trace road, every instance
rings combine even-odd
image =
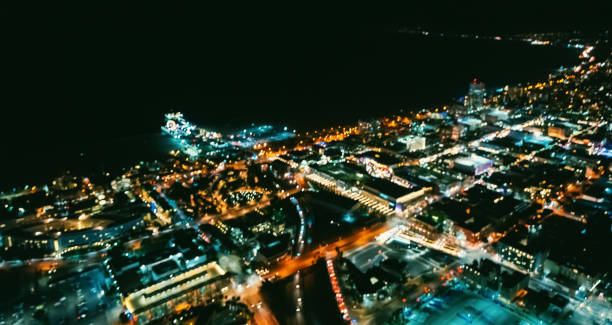
[[[257,282],[241,288],[241,290],[237,290],[237,295],[239,295],[242,302],[246,304],[254,314],[254,323],[258,325],[278,325],[279,323],[276,318],[260,295],[260,284],[261,283]]]
[[[278,264],[271,267],[268,276],[272,277],[283,278],[292,274],[302,269],[312,265],[321,257],[328,257],[332,258],[336,256],[336,248],[337,248],[343,251],[355,248],[371,241],[380,234],[390,229],[387,224],[379,224],[360,231],[354,234],[324,246],[319,247],[308,252],[298,257],[291,259],[285,259]]]
[[[305,223],[305,219],[303,211],[300,206],[297,199],[295,197],[291,197],[291,201],[295,206],[299,216],[300,220],[300,224],[299,233],[297,241],[297,256],[300,256],[303,251],[304,247],[304,243]]]

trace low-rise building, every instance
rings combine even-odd
[[[145,323],[173,312],[178,312],[188,308],[193,305],[203,305],[226,290],[230,283],[230,274],[221,268],[215,261],[185,270],[178,271],[177,266],[173,266],[171,272],[167,272],[153,282],[128,294],[123,300],[124,305],[139,323]],[[160,268],[162,265],[157,264]]]
[[[455,160],[454,161],[454,168],[460,171],[467,173],[471,175],[479,175],[484,173],[490,169],[493,165],[493,161],[477,155],[473,154],[467,157],[461,157]]]
[[[524,291],[528,286],[529,280],[529,276],[520,272],[514,272],[512,271],[506,272],[505,271],[500,274],[501,280],[499,292],[499,299],[506,303],[511,303],[518,296],[526,294],[526,291]]]
[[[147,214],[139,209],[135,209],[126,216],[103,214],[95,215],[88,218],[66,219],[57,219],[28,225],[7,231],[2,238],[6,250],[17,249],[59,256],[75,250],[104,245],[109,241],[114,240],[131,232],[143,230],[145,226],[143,217]]]
[[[398,142],[406,144],[406,150],[411,152],[414,151],[424,150],[426,147],[426,141],[425,137],[415,136],[410,135],[408,136],[398,138]]]
[[[220,297],[227,290],[231,280],[231,273],[222,268],[216,261],[216,253],[211,245],[207,244],[195,230],[178,230],[173,232],[161,234],[157,237],[142,241],[135,249],[126,252],[118,246],[109,251],[109,259],[104,261],[114,287],[118,292],[126,309],[138,323],[146,323],[161,318],[166,315],[196,306],[205,305]]]
[[[400,213],[406,210],[406,209],[410,203],[422,198],[432,189],[415,186],[410,188],[399,185],[384,179],[375,178],[367,182],[363,186],[363,194],[369,198],[378,202]]]
[[[390,154],[384,152],[372,151],[367,151],[357,156],[360,163],[366,166],[367,172],[375,176],[380,177],[391,177],[392,168],[396,167],[402,164],[402,160]]]
[[[271,234],[263,234],[257,238],[259,244],[259,248],[255,259],[267,264],[272,263],[278,262],[285,258],[289,256],[291,249],[291,234],[284,234],[279,236],[275,236]]]
[[[525,271],[532,272],[536,270],[541,264],[545,255],[540,248],[535,238],[531,236],[521,228],[521,230],[513,230],[499,241],[496,244],[495,249],[497,254],[504,260]]]

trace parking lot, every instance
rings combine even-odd
[[[415,315],[423,315],[423,311],[428,317],[420,317],[423,324],[450,324],[463,325],[467,324],[482,325],[507,324],[521,324],[532,323],[520,315],[507,309],[501,305],[482,297],[460,291],[453,291],[442,297],[435,297],[424,303],[420,308],[421,313],[415,313]]]
[[[108,294],[105,274],[101,268],[94,268],[73,278],[61,284],[65,288],[59,288],[57,292],[70,292],[71,294],[65,295],[65,305],[61,302],[55,305],[57,309],[55,315],[69,319],[68,324],[79,323],[101,323],[116,322],[119,318],[120,307],[118,300],[114,297]],[[62,297],[57,300],[61,301]]]
[[[101,267],[92,267],[81,270],[81,272],[55,278],[49,281],[48,287],[41,293],[42,303],[23,307],[31,312],[25,312],[22,317],[25,324],[101,324],[114,323],[119,320],[119,315],[121,308],[116,298],[108,293],[104,271]]]

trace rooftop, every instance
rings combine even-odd
[[[381,152],[371,151],[367,151],[357,156],[360,158],[368,158],[374,160],[380,164],[386,165],[389,166],[396,165],[402,162],[403,161],[387,153]]]
[[[505,288],[513,288],[515,287],[529,275],[518,272],[502,272],[502,287]]]
[[[491,160],[488,159],[474,154],[470,155],[472,156],[466,157],[462,157],[455,160],[455,164],[460,164],[466,166],[474,167],[485,164],[491,163]]]
[[[56,219],[50,218],[21,226],[10,230],[10,233],[28,237],[34,237],[56,239],[67,233],[75,233],[93,230],[102,230],[141,218],[148,212],[138,208],[131,208],[126,215],[112,214],[107,214],[103,213],[94,215],[90,217],[83,216],[73,219],[64,218],[60,219]]]
[[[350,184],[359,183],[363,182],[371,178],[363,167],[344,162],[340,163],[321,165],[316,165],[312,167],[338,180],[343,181]]]
[[[411,178],[415,178],[426,182],[430,184],[443,184],[448,185],[457,182],[458,180],[452,176],[443,174],[424,167],[416,166],[401,166],[403,167],[394,168],[393,172],[396,176],[404,178],[410,180]]]
[[[374,178],[365,183],[365,187],[376,191],[384,195],[397,199],[414,192],[420,189],[419,187],[408,188],[403,186],[398,185],[390,181],[384,179],[378,178]]]
[[[164,302],[174,297],[204,285],[209,282],[220,278],[226,274],[226,271],[221,268],[215,261],[210,263],[191,269],[137,291],[129,294],[125,300],[126,307],[133,313],[137,313]]]

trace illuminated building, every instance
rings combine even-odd
[[[548,129],[548,136],[561,139],[567,139],[569,135],[569,133],[568,129],[563,127],[557,126],[549,126]]]
[[[492,290],[497,291],[499,287],[499,275],[501,271],[501,266],[488,259],[483,259],[481,260],[475,260],[472,264],[464,265],[462,267],[462,274],[464,279],[468,282],[474,285],[479,289],[489,288]]]
[[[533,255],[525,252],[520,249],[500,243],[501,248],[498,251],[499,255],[505,260],[524,270],[531,271],[535,268],[535,259]]]
[[[456,141],[460,139],[460,138],[464,136],[467,129],[463,124],[459,123],[452,124],[448,124],[441,126],[440,131],[440,142],[444,143],[450,140]]]
[[[228,289],[231,279],[231,274],[220,267],[214,258],[215,254],[213,245],[207,245],[201,234],[192,229],[175,231],[161,234],[147,241],[143,241],[133,250],[109,250],[109,258],[103,262],[110,275],[111,281],[119,293],[128,315],[132,316],[137,323],[147,323],[172,313],[179,312],[194,306],[210,304],[214,299],[219,299]]]
[[[459,158],[454,161],[454,168],[463,172],[473,175],[479,175],[484,173],[488,171],[493,165],[493,161],[477,155],[473,154],[468,157]]]
[[[486,123],[479,119],[471,117],[464,117],[466,118],[462,118],[458,119],[458,122],[463,125],[463,126],[469,130],[475,130],[480,128],[486,125]]]
[[[332,163],[325,165],[315,165],[310,169],[311,175],[315,175],[320,179],[320,183],[327,184],[326,187],[336,187],[345,190],[350,190],[354,187],[359,185],[371,178],[363,167],[355,164],[345,162],[343,163]]]
[[[455,140],[456,141],[460,139],[465,133],[465,129],[462,124],[457,124],[452,126],[451,139]]]
[[[499,121],[504,121],[508,120],[509,116],[509,115],[506,111],[500,110],[493,110],[486,114],[486,121],[493,124],[498,122]]]
[[[163,131],[176,138],[185,137],[193,134],[196,127],[185,120],[182,113],[177,112],[175,113],[169,113],[165,114],[165,124],[161,127]]]
[[[423,187],[431,187],[442,195],[449,196],[459,191],[463,186],[468,184],[469,177],[460,177],[456,175],[451,175],[448,171],[438,172],[430,169],[417,166],[404,166],[393,169],[393,174],[392,181],[399,184],[416,184]]]
[[[501,153],[505,153],[509,151],[507,147],[503,147],[487,142],[483,142],[478,145],[478,150],[496,155],[497,155]]]
[[[511,232],[503,238],[497,243],[495,248],[497,253],[503,260],[508,262],[523,270],[530,272],[535,271],[542,261],[543,255],[537,248],[537,244],[533,242],[529,235],[526,231],[520,231],[516,230]]]
[[[424,150],[426,146],[426,140],[424,137],[414,136],[408,136],[404,137],[398,138],[398,142],[405,143],[406,145],[406,149],[409,151],[415,151]]]
[[[523,290],[527,288],[529,281],[529,276],[519,272],[504,270],[497,264],[487,259],[475,261],[471,264],[462,266],[462,271],[463,277],[466,281],[475,285],[477,289],[489,296],[499,300],[505,303],[510,303]]]
[[[551,137],[562,139],[567,139],[571,137],[574,132],[579,130],[580,126],[572,123],[566,122],[560,122],[558,121],[548,126],[547,135]]]
[[[217,220],[210,223],[229,238],[228,239],[241,251],[243,259],[251,262],[255,257],[260,247],[258,242],[251,232],[246,229],[243,230],[239,225],[240,222],[236,220],[227,220],[227,223]]]
[[[478,82],[476,78],[472,81],[474,82],[470,83],[468,94],[465,99],[464,105],[467,107],[469,113],[482,109],[484,103],[485,91],[485,86],[483,82]]]
[[[82,220],[58,220],[26,226],[8,231],[3,239],[5,248],[26,250],[59,256],[75,250],[105,245],[108,241],[117,239],[123,235],[127,235],[130,231],[137,231],[144,228],[144,222],[143,218],[145,214],[139,210],[134,212],[131,216],[125,217],[106,215],[98,215]]]
[[[144,202],[146,202],[150,209],[157,218],[158,221],[163,225],[170,224],[172,220],[175,210],[168,202],[165,198],[163,198],[151,184],[145,183],[140,194]]]
[[[459,242],[471,245],[476,245],[480,243],[482,239],[487,237],[491,230],[491,223],[483,218],[479,217],[471,216],[464,220],[453,220],[452,225],[449,229],[452,229],[454,235]]]
[[[365,165],[367,172],[374,176],[379,177],[385,177],[387,178],[391,176],[392,168],[397,166],[401,164],[403,161],[391,155],[386,153],[373,151],[368,151],[363,153],[358,156],[359,162]]]
[[[231,282],[230,274],[221,268],[215,261],[182,271],[177,269],[178,272],[167,272],[156,281],[130,293],[123,299],[123,303],[129,312],[141,323],[146,323],[152,320],[160,318],[168,314],[181,311],[196,305],[203,305],[226,291]],[[151,267],[161,269],[166,265],[157,264]]]
[[[375,178],[365,183],[363,187],[363,194],[367,197],[388,207],[398,212],[402,212],[407,208],[410,203],[422,198],[432,189],[430,188],[423,188],[416,186],[409,188],[398,185],[388,180]]]

